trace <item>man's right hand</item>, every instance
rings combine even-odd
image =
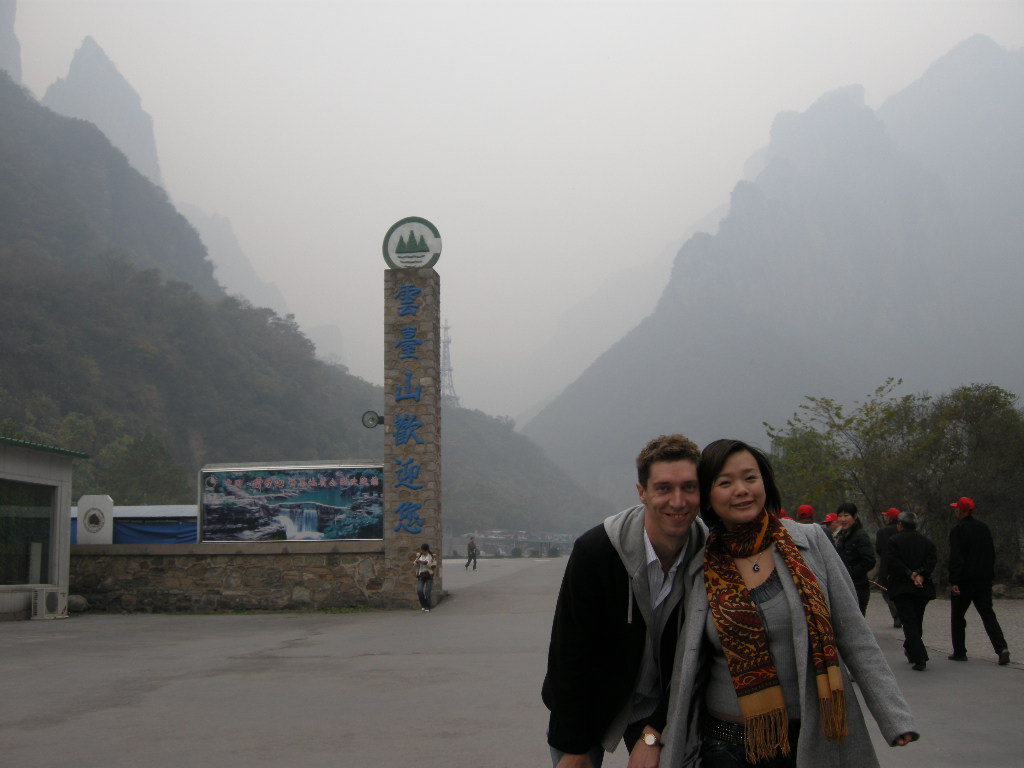
[[[564,754],[555,768],[594,768],[591,760],[589,754],[582,754],[578,755],[570,754]]]

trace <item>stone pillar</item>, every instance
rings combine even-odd
[[[440,277],[432,267],[385,270],[385,394],[384,418],[385,438],[383,466],[385,507],[384,534],[386,579],[390,582],[391,604],[396,607],[417,607],[416,580],[412,563],[422,544],[429,544],[439,564],[433,586],[433,602],[437,603],[443,584],[442,568],[440,341]]]

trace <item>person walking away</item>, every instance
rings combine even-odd
[[[710,530],[705,550],[691,561],[684,574],[687,594],[683,629],[678,642],[664,742],[663,764],[677,768],[739,768],[746,765],[761,768],[878,768],[878,762],[858,699],[865,701],[887,744],[904,747],[919,736],[909,708],[859,606],[845,565],[819,527],[776,518],[781,495],[770,463],[762,451],[738,440],[718,440],[704,448],[699,469],[702,515]],[[846,669],[856,673],[861,696],[854,693]]]
[[[937,561],[936,547],[929,539],[917,530],[917,515],[908,511],[902,511],[897,520],[897,533],[889,540],[885,557],[888,576],[889,591],[896,605],[904,634],[904,653],[915,671],[924,671],[929,658],[923,639],[923,619],[927,603],[935,597],[935,588],[931,578]]]
[[[898,612],[889,592],[886,582],[887,574],[887,563],[885,557],[886,550],[889,539],[897,533],[897,521],[900,511],[895,508],[889,508],[883,513],[884,525],[876,532],[875,551],[878,558],[878,568],[876,572],[876,577],[882,589],[882,596],[889,610],[893,623],[894,628],[901,628],[901,623]]]
[[[471,536],[467,546],[467,561],[465,567],[468,570],[471,561],[473,565],[473,570],[477,570],[477,564],[478,548],[475,542],[475,537]]]
[[[840,529],[836,539],[836,547],[851,576],[857,595],[861,613],[865,616],[870,594],[868,574],[875,565],[876,560],[871,542],[859,519],[856,504],[845,502],[839,505],[836,512]]]
[[[951,629],[953,653],[947,658],[957,661],[967,661],[965,633],[967,610],[973,602],[997,656],[999,665],[1009,664],[1010,656],[1006,641],[994,611],[992,601],[992,590],[995,557],[993,541],[988,526],[974,517],[975,504],[971,498],[963,497],[951,504],[958,521],[949,534],[950,556],[949,567],[951,590]]]
[[[426,612],[430,611],[432,603],[432,586],[436,568],[436,560],[428,544],[424,542],[421,546],[420,551],[414,562],[415,571],[417,580],[417,594],[422,610]]]
[[[636,459],[639,504],[610,517],[577,538],[565,570],[555,609],[542,697],[550,713],[547,736],[553,764],[559,768],[600,768],[606,751],[614,751],[621,739],[629,751],[629,768],[656,768],[659,764],[668,692],[685,594],[680,574],[688,561],[703,547],[706,529],[699,519],[698,446],[679,434],[657,437],[647,444]]]

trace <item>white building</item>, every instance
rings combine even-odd
[[[70,518],[73,458],[88,458],[82,453],[0,436],[0,620],[62,617],[67,615],[70,545]]]

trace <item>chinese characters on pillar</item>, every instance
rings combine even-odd
[[[395,386],[394,403],[403,405],[395,409],[393,436],[395,447],[411,447],[424,444],[417,431],[423,426],[417,415],[417,405],[421,402],[422,386],[413,386],[413,371],[406,369],[404,373],[404,383]],[[392,487],[405,488],[417,493],[424,488],[421,484],[416,483],[421,469],[414,455],[405,455],[403,451],[398,452],[403,455],[394,458],[395,481]],[[397,518],[394,530],[417,534],[423,530],[423,521],[420,516],[421,502],[407,499],[399,504],[395,511]],[[421,291],[414,285],[402,285],[393,296],[398,301],[397,310],[399,317],[416,317],[420,306],[418,301]],[[424,343],[417,336],[417,326],[407,325],[400,329],[401,337],[394,346],[400,350],[399,360],[418,359],[417,349]]]

